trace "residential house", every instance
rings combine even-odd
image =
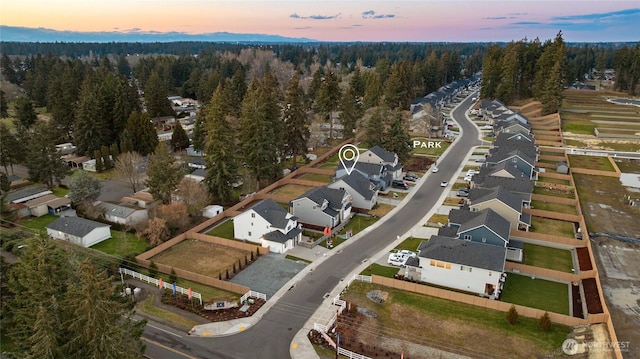
[[[372,183],[365,177],[358,173],[352,173],[349,175],[343,176],[326,186],[330,188],[343,190],[349,193],[353,199],[352,204],[354,208],[365,210],[371,210],[377,202],[378,194],[378,189],[376,185]]]
[[[154,199],[152,194],[148,190],[148,188],[139,191],[130,196],[121,197],[123,198],[118,202],[123,203],[129,203],[141,208],[150,208],[154,206],[158,201]]]
[[[127,226],[132,226],[143,221],[148,220],[148,210],[145,208],[141,208],[125,203],[123,205],[106,202],[99,203],[99,207],[104,211],[103,216],[106,221]]]
[[[353,197],[344,189],[337,189],[321,186],[312,189],[290,202],[290,212],[302,223],[323,228],[327,227],[332,228],[346,220],[350,217]]]
[[[441,236],[431,236],[431,240],[421,242],[418,248],[418,257],[407,261],[407,267],[413,267],[421,281],[458,290],[469,292],[494,299],[498,298],[502,286],[506,255],[506,248]]]
[[[39,185],[34,185],[28,187],[22,188],[14,191],[10,191],[6,194],[4,199],[6,203],[17,204],[22,203],[47,195],[54,193],[43,186]]]
[[[264,199],[253,206],[244,212],[234,217],[233,221],[234,227],[234,238],[260,244],[264,247],[269,247],[272,252],[279,253],[283,253],[292,248],[300,242],[302,230],[298,224],[298,219],[287,211],[275,201],[271,199]]]
[[[533,133],[510,133],[504,132],[497,135],[494,139],[493,146],[496,147],[519,148],[525,148],[529,147],[535,149],[536,147]]]
[[[500,148],[490,150],[490,154],[486,159],[486,164],[499,164],[503,162],[507,163],[517,168],[524,173],[524,176],[530,178],[534,178],[535,162],[537,161],[537,157],[532,157],[520,149],[515,149],[511,150],[507,148],[504,149]]]
[[[494,132],[497,136],[502,133],[513,134],[524,134],[528,135],[531,134],[531,129],[528,124],[524,124],[516,120],[511,120],[509,121],[504,121],[498,122],[494,124]]]
[[[359,162],[384,165],[388,173],[389,173],[393,176],[393,180],[397,180],[402,178],[402,170],[403,166],[399,162],[397,154],[387,151],[379,146],[375,146],[362,153],[359,157]]]
[[[499,187],[485,189],[483,188],[475,188],[469,192],[469,206],[472,211],[478,211],[489,208],[496,212],[502,217],[511,223],[511,228],[527,231],[531,224],[531,217],[528,213],[523,213],[523,208],[530,206],[530,195],[528,200],[522,195],[515,194],[505,188]]]
[[[200,157],[196,157],[189,159],[188,166],[189,168],[198,169],[206,169],[206,162],[204,158]]]
[[[509,241],[509,235],[511,226],[510,222],[503,218],[496,212],[489,208],[478,211],[471,211],[468,208],[464,209],[452,209],[449,214],[449,226],[455,226],[457,229],[457,238],[460,239],[479,243],[483,243],[505,247]]]
[[[205,179],[207,174],[207,170],[202,168],[199,168],[194,171],[184,176],[185,178],[189,178],[197,182],[201,182]]]
[[[43,216],[47,214],[57,214],[67,209],[71,208],[71,200],[67,198],[61,198],[51,194],[43,196],[33,199],[24,203],[29,209],[31,215],[35,217],[39,217]]]
[[[46,226],[48,235],[56,239],[65,240],[84,247],[89,247],[101,242],[111,237],[110,225],[78,217],[60,217]]]
[[[386,165],[381,164],[361,162],[357,161],[354,166],[353,161],[344,160],[337,167],[335,178],[340,178],[347,175],[347,169],[350,168],[352,173],[355,172],[359,173],[368,179],[373,183],[377,185],[380,190],[384,191],[390,186],[393,180],[393,174],[388,171]]]

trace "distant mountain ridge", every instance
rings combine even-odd
[[[284,43],[317,42],[317,40],[305,38],[296,38],[266,34],[251,34],[220,32],[196,34],[190,34],[178,32],[134,31],[114,31],[94,32],[64,31],[42,28],[34,28],[0,25],[0,41],[15,42],[95,42],[99,43],[116,42],[165,42],[188,41],[219,42],[240,42],[253,43],[257,42],[272,43]]]

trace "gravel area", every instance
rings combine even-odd
[[[230,282],[240,284],[248,287],[252,290],[266,294],[268,299],[272,296],[285,284],[306,266],[308,263],[286,259],[284,254],[276,254],[270,253],[260,257],[253,263],[231,279]]]

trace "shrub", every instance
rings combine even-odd
[[[518,322],[519,316],[519,315],[515,307],[515,305],[512,305],[509,310],[506,314],[506,319],[509,324],[514,325]]]
[[[549,332],[551,329],[551,321],[548,312],[546,312],[539,318],[538,323],[538,327],[544,332]]]
[[[169,282],[172,283],[176,283],[178,278],[176,273],[173,267],[172,266],[171,271],[169,277]]]
[[[154,261],[152,259],[149,264],[148,273],[149,271],[149,276],[153,278],[157,278],[158,276],[158,268]]]

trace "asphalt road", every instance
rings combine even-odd
[[[239,359],[254,358],[290,358],[289,346],[294,336],[322,303],[324,294],[329,292],[364,260],[372,257],[421,220],[437,202],[443,190],[440,186],[440,181],[451,181],[456,175],[461,162],[473,147],[481,144],[477,127],[466,119],[465,112],[471,105],[473,96],[468,96],[452,114],[462,130],[462,135],[456,141],[445,158],[441,158],[438,164],[439,173],[431,173],[409,202],[394,215],[387,219],[385,223],[344,248],[341,253],[331,256],[301,280],[274,305],[257,324],[243,332],[232,336],[219,338],[207,338],[181,337],[147,326],[143,336],[147,341],[149,356],[154,359],[175,358]],[[183,353],[167,352],[166,348],[171,348]]]

